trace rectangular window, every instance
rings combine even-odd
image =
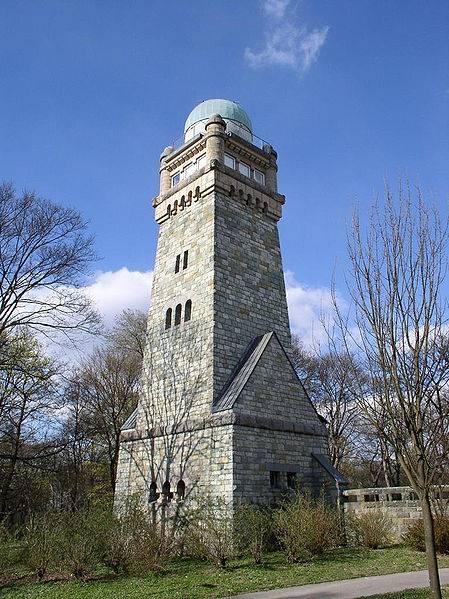
[[[224,158],[224,165],[230,168],[235,169],[235,158],[230,155],[225,153]]]
[[[183,261],[183,269],[186,269],[188,265],[188,250],[186,250],[185,252],[184,250]]]
[[[246,164],[241,162],[239,164],[239,169],[240,173],[249,178],[251,173],[250,167]]]
[[[297,481],[297,477],[296,472],[288,472],[287,475],[287,484],[288,488],[292,489],[296,489]]]
[[[260,184],[265,185],[265,175],[264,173],[260,171],[255,169],[254,172],[254,180]]]
[[[180,269],[180,260],[181,256],[180,254],[176,256],[175,271],[175,273],[178,273]]]
[[[270,487],[276,489],[280,488],[280,472],[278,471],[270,471]]]
[[[180,182],[181,177],[179,172],[172,176],[171,183],[172,187],[176,185]]]
[[[198,158],[196,162],[197,168],[199,170],[203,168],[205,166],[206,162],[206,155],[204,154]]]
[[[195,163],[191,163],[184,167],[183,176],[185,177],[183,178],[187,178],[193,174],[196,169],[196,167]]]

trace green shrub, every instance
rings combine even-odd
[[[279,541],[285,552],[289,562],[295,562],[308,559],[340,544],[341,533],[339,516],[337,510],[322,498],[317,500],[298,494],[292,499],[284,503],[274,514],[274,526]]]
[[[4,524],[0,522],[0,575],[10,574],[21,561],[23,552],[23,544],[18,541],[15,534],[11,533],[8,528]]]
[[[102,529],[98,520],[99,514],[95,511],[92,512],[85,510],[69,513],[62,514],[56,545],[59,558],[56,565],[65,572],[77,578],[81,578],[92,572],[100,560],[102,539],[98,533]]]
[[[268,543],[272,529],[272,519],[270,510],[256,505],[247,504],[240,506],[236,512],[234,521],[235,527],[237,544],[240,550],[249,552],[255,563],[259,565],[262,561],[262,557]]]
[[[235,554],[234,529],[234,525],[231,508],[223,502],[204,499],[200,503],[195,513],[193,513],[189,521],[189,530],[187,550],[191,556],[209,561],[219,567],[224,568],[226,564]]]
[[[144,574],[149,571],[162,570],[165,563],[170,557],[159,526],[149,521],[148,513],[141,508],[136,501],[130,500],[119,518],[110,512],[104,520],[102,536],[103,541],[102,552],[102,561],[116,573]]]
[[[41,580],[45,577],[50,568],[55,566],[60,561],[59,546],[58,548],[61,532],[61,515],[56,513],[49,513],[36,518],[25,528],[24,539],[24,561],[34,574]]]
[[[449,516],[440,514],[435,516],[434,517],[434,524],[436,549],[438,553],[447,554],[449,553]],[[408,528],[404,536],[404,542],[411,548],[418,551],[425,551],[424,530],[423,519],[416,519]]]
[[[386,546],[391,543],[391,533],[393,526],[392,518],[383,510],[373,509],[360,514],[346,514],[345,521],[346,537],[349,545],[376,549],[380,547]]]

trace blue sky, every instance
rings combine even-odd
[[[280,228],[285,269],[291,271],[290,287],[299,294],[296,318],[308,318],[306,302],[317,302],[328,286],[335,267],[339,283],[344,278],[346,226],[355,203],[365,213],[387,178],[393,187],[401,176],[421,185],[440,205],[447,205],[449,153],[449,3],[445,0],[242,0],[151,1],[147,0],[1,0],[0,11],[0,177],[59,202],[77,207],[90,221],[100,257],[99,271],[123,274],[117,285],[126,286],[126,271],[135,272],[136,291],[153,264],[157,230],[152,217],[151,199],[158,191],[158,160],[162,148],[181,136],[185,118],[196,103],[211,96],[238,100],[252,117],[255,133],[272,143],[279,153],[279,189],[288,198]],[[106,285],[106,295],[117,293],[125,304],[131,297]]]

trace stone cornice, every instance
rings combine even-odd
[[[129,430],[121,432],[121,439],[124,441],[137,441],[149,438],[156,438],[176,434],[184,434],[203,430],[231,425],[257,429],[261,429],[291,433],[307,436],[315,436],[327,438],[327,432],[323,426],[319,425],[310,425],[300,422],[294,422],[279,418],[265,417],[267,416],[235,412],[231,410],[204,418],[186,421],[177,425],[169,424],[166,427],[158,425],[151,429],[141,430]]]
[[[215,160],[211,163],[193,174],[188,178],[183,180],[169,191],[168,193],[154,197],[152,203],[154,208],[163,202],[192,184],[194,181],[212,170],[218,171],[228,175],[245,186],[250,187],[262,194],[270,197],[281,205],[285,204],[285,196],[276,192],[270,190],[265,186],[258,183],[253,179],[246,177],[237,171]],[[206,190],[201,190],[202,196]],[[209,190],[212,190],[213,186],[209,186]],[[215,184],[219,184],[218,180]]]

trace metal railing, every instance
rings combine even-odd
[[[268,141],[258,136],[251,132],[251,141],[247,139],[249,134],[248,129],[242,126],[238,122],[233,121],[233,131],[227,132],[227,135],[233,134],[242,138],[244,142],[251,143],[255,146],[262,150],[265,145],[272,145]],[[171,146],[176,150],[183,146],[185,144],[191,141],[195,136],[187,141],[184,140],[184,134],[171,142]]]

